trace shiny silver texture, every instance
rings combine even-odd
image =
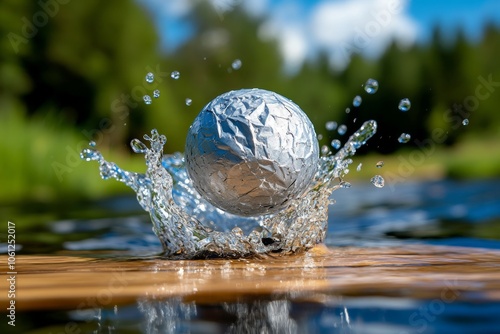
[[[260,89],[244,89],[225,93],[219,96],[206,105],[194,121],[187,136],[185,151],[186,168],[195,188],[208,202],[227,212],[243,216],[256,216],[274,213],[286,207],[292,199],[296,199],[308,189],[319,165],[319,149],[313,125],[303,111],[290,100],[276,93]]]

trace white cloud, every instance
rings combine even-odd
[[[305,0],[276,1],[272,0],[205,0],[212,4],[220,16],[241,4],[250,15],[267,18],[259,30],[259,37],[266,39],[273,38],[277,40],[285,61],[285,70],[294,73],[306,59],[314,57],[320,51],[326,51],[333,67],[341,69],[349,64],[351,54],[355,52],[368,57],[376,57],[381,55],[393,39],[401,46],[410,46],[417,40],[418,26],[406,12],[409,0],[318,0],[313,4]],[[138,0],[153,9],[159,22],[177,22],[192,10],[194,2],[185,0]],[[173,28],[160,23],[161,27]]]
[[[382,53],[394,38],[400,45],[405,46],[413,44],[417,37],[418,28],[416,24],[405,12],[407,0],[327,0],[319,2],[307,12],[297,6],[298,2],[288,2],[283,7],[275,9],[269,13],[270,18],[263,27],[262,35],[278,39],[286,64],[287,70],[293,72],[308,57],[314,56],[320,50],[325,50],[329,56],[332,66],[342,69],[349,64],[351,54],[355,52],[370,57],[377,57]]]
[[[268,9],[269,4],[269,0],[247,0],[242,2],[243,7],[244,7],[247,12],[248,13],[253,16],[261,16],[265,14]]]

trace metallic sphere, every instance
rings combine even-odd
[[[274,213],[288,206],[290,200],[296,199],[308,189],[317,170],[319,162],[319,150],[314,127],[304,112],[290,100],[276,93],[260,89],[243,89],[225,93],[219,96],[206,105],[194,121],[187,136],[185,151],[186,168],[196,190],[209,202],[224,211],[244,216],[255,216]]]

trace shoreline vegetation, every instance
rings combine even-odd
[[[430,41],[402,48],[394,41],[377,60],[364,58],[354,44],[346,52],[350,62],[345,69],[333,68],[326,51],[308,60],[294,73],[287,73],[277,40],[259,38],[265,19],[251,16],[238,6],[224,14],[224,20],[205,2],[198,2],[186,20],[194,28],[192,36],[186,43],[167,52],[159,48],[159,33],[151,14],[135,0],[100,2],[71,2],[63,6],[30,36],[24,36],[26,21],[14,18],[37,18],[42,8],[28,0],[5,0],[0,5],[0,13],[14,19],[1,21],[0,34],[11,37],[0,43],[0,119],[2,170],[0,177],[0,203],[10,203],[34,201],[44,203],[96,199],[130,192],[123,184],[101,180],[96,163],[80,160],[79,153],[92,138],[103,155],[127,171],[145,172],[144,157],[132,153],[129,144],[131,139],[140,138],[154,128],[167,136],[166,153],[182,151],[189,126],[203,106],[221,93],[242,88],[260,88],[276,92],[291,99],[305,111],[323,138],[319,145],[328,145],[336,138],[343,143],[364,121],[372,119],[378,122],[378,133],[356,155],[346,178],[348,182],[367,182],[376,174],[405,179],[467,179],[500,177],[500,132],[500,113],[496,112],[500,103],[500,26],[486,22],[480,38],[470,41],[459,27],[454,34],[445,34],[437,26]],[[325,131],[325,124],[331,120],[347,126],[348,132],[341,137],[337,131]],[[431,153],[418,145],[434,137],[436,130],[440,130],[438,144],[433,145]],[[369,78],[378,79],[379,87],[375,94],[369,94],[363,86]],[[162,94],[149,105],[144,104],[144,96],[157,90]],[[398,102],[405,98],[411,100],[411,109],[405,112],[398,110]],[[403,133],[411,134],[411,141],[401,145],[396,139]],[[361,106],[353,107],[353,98],[359,94],[363,100]],[[154,74],[154,82],[148,83],[144,78],[149,71]],[[374,167],[379,160],[386,162],[381,169]],[[364,165],[359,173],[355,169],[360,162]]]
[[[35,119],[27,120],[20,115],[14,119],[3,119],[4,115],[0,117],[0,131],[7,138],[17,138],[17,141],[0,141],[0,154],[6,162],[0,177],[0,203],[13,203],[27,201],[43,202],[89,200],[118,195],[132,194],[128,188],[119,182],[102,180],[99,174],[97,163],[84,161],[79,156],[81,149],[87,146],[87,140],[82,134],[68,127],[53,125],[47,128],[47,122],[51,124],[50,118],[41,123]],[[376,174],[382,175],[386,180],[386,186],[395,183],[418,180],[434,180],[446,178],[464,180],[494,178],[500,177],[500,156],[493,152],[500,152],[500,136],[464,136],[452,146],[437,145],[431,149],[425,149],[409,146],[391,154],[382,154],[372,153],[355,155],[349,172],[344,179],[350,183],[367,182]],[[143,155],[135,154],[125,146],[115,149],[104,144],[97,147],[109,161],[113,161],[123,169],[141,173],[145,172],[146,167]],[[382,169],[375,167],[378,161],[384,161]],[[360,171],[355,170],[360,163],[362,164]]]

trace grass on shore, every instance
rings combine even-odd
[[[13,203],[23,201],[47,202],[60,201],[71,201],[81,199],[95,199],[123,193],[132,193],[127,187],[117,181],[104,181],[100,178],[97,162],[85,162],[79,158],[79,153],[88,141],[77,130],[63,126],[57,126],[57,120],[46,117],[42,119],[34,118],[28,119],[20,113],[7,113],[0,116],[0,132],[4,138],[0,143],[0,156],[2,156],[2,172],[0,176],[0,203]],[[446,177],[461,179],[486,178],[500,177],[500,135],[484,137],[463,137],[461,141],[451,148],[436,145],[432,151],[424,151],[418,148],[409,147],[394,154],[385,156],[374,154],[354,157],[350,172],[346,177],[346,181],[369,180],[375,173],[385,177],[388,183],[391,178],[400,181],[415,179],[438,179]],[[141,172],[145,171],[144,156],[124,151],[116,151],[99,147],[107,160],[115,162],[125,170]],[[375,167],[378,161],[384,161],[384,166],[380,168]],[[363,164],[361,171],[357,173],[356,168],[359,163]]]

